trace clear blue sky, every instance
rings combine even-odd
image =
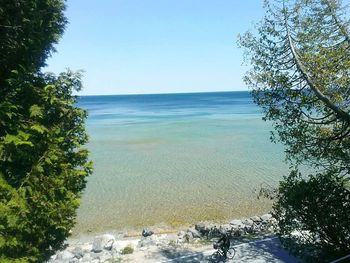
[[[91,0],[68,0],[66,15],[69,21],[64,36],[56,47],[57,51],[48,61],[48,66],[46,70],[57,73],[67,68],[85,70],[83,82],[85,87],[81,94],[129,94],[152,93],[192,92],[243,90],[247,89],[242,80],[246,68],[242,66],[242,50],[237,47],[237,35],[253,28],[254,22],[258,22],[263,15],[262,0],[105,0],[101,1]]]

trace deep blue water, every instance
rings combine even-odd
[[[89,121],[94,122],[94,121],[105,120],[121,123],[137,122],[142,121],[150,121],[159,119],[170,118],[174,120],[190,118],[211,118],[219,116],[223,118],[229,118],[234,117],[238,118],[245,117],[255,117],[260,116],[260,110],[253,102],[250,93],[246,91],[238,92],[192,93],[174,94],[161,94],[139,95],[121,95],[99,96],[88,96],[80,97],[79,101],[79,105],[89,111]]]

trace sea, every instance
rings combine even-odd
[[[109,230],[136,229],[147,227],[178,227],[193,224],[200,221],[222,222],[234,218],[240,218],[265,213],[271,210],[271,201],[258,197],[258,192],[261,187],[275,187],[280,179],[287,173],[287,166],[284,162],[284,147],[270,142],[271,124],[263,121],[261,109],[255,105],[248,91],[237,92],[190,93],[178,94],[84,96],[79,97],[78,105],[88,111],[88,117],[86,123],[90,140],[86,147],[90,150],[91,159],[94,163],[94,172],[88,179],[87,186],[83,194],[74,233],[104,232]]]

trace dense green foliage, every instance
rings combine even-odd
[[[45,60],[49,56],[53,49],[53,44],[57,43],[64,29],[66,22],[63,12],[65,8],[64,1],[60,0],[1,0],[0,5],[0,76],[1,93],[4,88],[4,81],[9,78],[11,71],[23,69],[27,72],[35,73],[45,64]]]
[[[279,221],[280,233],[284,238],[282,240],[285,245],[290,248],[292,253],[300,256],[303,260],[313,262],[329,262],[340,256],[349,253],[350,233],[349,221],[350,215],[350,193],[347,189],[349,182],[347,179],[330,173],[311,175],[306,179],[296,172],[292,172],[280,185],[277,198],[274,207],[276,219]]]
[[[63,246],[64,242],[73,226],[81,192],[85,188],[86,178],[91,172],[91,164],[88,160],[88,151],[80,147],[88,141],[84,126],[86,112],[76,107],[76,97],[72,95],[73,91],[81,89],[81,73],[68,71],[57,76],[41,73],[41,67],[44,66],[45,60],[53,50],[53,45],[62,33],[66,22],[64,15],[64,2],[59,0],[10,0],[1,2],[0,9],[0,119],[0,262],[41,262]]]
[[[252,88],[255,102],[262,107],[265,120],[271,121],[274,127],[271,138],[274,141],[281,141],[286,147],[287,159],[296,171],[300,165],[306,166],[316,174],[303,177],[297,176],[298,172],[294,171],[282,181],[278,190],[274,210],[281,230],[281,234],[290,250],[298,255],[314,255],[316,261],[321,263],[321,251],[325,252],[334,251],[334,258],[350,251],[350,214],[340,207],[349,207],[349,187],[348,183],[350,168],[350,48],[349,22],[345,18],[341,0],[274,0],[265,2],[267,14],[258,26],[256,34],[248,33],[240,37],[240,44],[246,48],[246,57],[253,67],[245,76],[246,83]],[[305,238],[303,242],[295,236],[296,230]],[[324,210],[323,202],[329,206],[330,212]],[[333,237],[338,235],[339,241]],[[315,251],[309,251],[313,247]]]

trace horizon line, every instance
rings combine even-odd
[[[225,93],[244,92],[249,92],[249,90],[235,90],[229,91],[225,90],[223,91],[204,91],[186,92],[173,92],[155,93],[138,93],[120,94],[89,94],[81,95],[77,94],[77,96],[81,97],[96,96],[131,96],[150,95],[164,95],[183,94],[198,94],[217,93]]]

